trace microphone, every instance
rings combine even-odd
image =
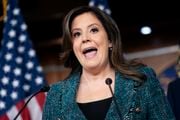
[[[16,120],[20,114],[22,112],[29,102],[33,97],[41,92],[48,92],[50,88],[50,86],[43,86],[43,87],[32,95],[31,96],[26,102],[22,108],[20,110],[13,120]]]
[[[48,92],[50,88],[50,86],[47,86],[47,85],[43,87],[38,91],[41,92]]]
[[[112,82],[112,79],[111,78],[107,78],[105,81],[106,85],[108,85],[111,93],[112,94],[112,98],[115,104],[117,112],[119,116],[120,120],[122,120],[122,116],[119,108],[115,97],[111,86]]]

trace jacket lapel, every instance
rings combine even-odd
[[[85,117],[79,108],[76,102],[76,95],[79,84],[80,78],[80,73],[76,74],[72,75],[73,76],[69,78],[69,81],[68,79],[63,87],[64,89],[63,88],[62,101],[62,106],[63,110],[61,114],[62,115],[62,119],[69,120],[85,120]]]

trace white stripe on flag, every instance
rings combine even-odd
[[[7,113],[8,118],[11,120],[13,120],[16,115],[17,115],[19,111],[18,110],[14,105]],[[22,120],[22,118],[20,114],[17,120]]]
[[[31,120],[41,120],[42,118],[42,112],[39,104],[38,103],[38,102],[35,96],[31,99],[31,100],[27,106],[29,110],[31,118]]]

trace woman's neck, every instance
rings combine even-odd
[[[109,77],[112,78],[114,78],[115,72],[115,70],[111,68],[108,68],[101,71],[97,71],[99,72],[91,71],[93,72],[83,69],[81,77],[82,81],[83,82],[87,82],[88,79],[88,82],[100,81],[104,80]]]
[[[96,73],[83,70],[82,73],[80,80],[79,88],[78,89],[77,96],[76,100],[79,102],[84,103],[94,101],[100,100],[108,98],[112,96],[108,87],[105,82],[105,81],[107,78],[111,78],[113,82],[111,86],[112,86],[114,92],[114,90],[115,70],[111,68],[112,69],[108,68],[110,69],[105,69],[100,72],[96,72]]]

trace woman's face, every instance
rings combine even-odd
[[[88,12],[77,16],[72,22],[71,30],[72,36],[73,50],[76,56],[83,68],[88,69],[100,68],[102,69],[108,65],[109,65],[109,61],[108,52],[109,47],[113,47],[112,46],[109,40],[106,32],[103,26],[93,13],[89,12]]]

